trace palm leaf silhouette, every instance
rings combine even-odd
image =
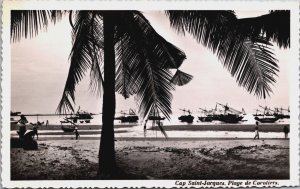
[[[171,25],[173,27],[179,32],[184,34],[186,31],[193,35],[196,40],[216,53],[219,59],[228,70],[236,79],[239,85],[244,87],[248,92],[253,93],[259,97],[264,97],[269,96],[272,91],[270,85],[273,85],[276,81],[274,77],[277,75],[278,70],[277,61],[273,56],[272,49],[270,48],[272,45],[269,41],[269,39],[284,35],[271,35],[271,32],[265,29],[268,37],[265,37],[262,32],[254,32],[252,27],[244,28],[244,23],[248,21],[239,21],[233,11],[166,11],[166,14],[169,16]],[[262,22],[266,21],[265,17],[257,19]],[[260,30],[256,28],[255,30]]]
[[[186,84],[192,80],[193,76],[183,72],[179,70],[178,69],[171,80],[171,82],[175,84],[175,85],[182,86]]]
[[[91,68],[91,82],[90,86],[95,88],[101,88],[102,76],[100,68],[101,58],[101,48],[103,48],[103,41],[101,41],[102,36],[101,33],[101,21],[99,17],[95,16],[94,12],[90,11],[78,11],[75,16],[75,21],[74,26],[72,32],[73,41],[73,45],[70,56],[70,60],[71,64],[70,67],[62,98],[57,109],[58,112],[74,111],[73,107],[70,104],[75,102],[75,87],[82,79],[87,71]]]
[[[11,39],[14,41],[18,41],[23,37],[27,38],[28,37],[32,37],[36,36],[41,29],[47,29],[49,22],[53,22],[54,23],[62,18],[62,16],[65,11],[49,10],[25,10],[27,11],[21,10],[12,10],[11,13]]]

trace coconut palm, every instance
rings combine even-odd
[[[73,45],[70,56],[71,63],[63,95],[58,107],[58,112],[74,111],[73,106],[75,99],[75,87],[83,77],[86,72],[90,70],[91,81],[90,86],[95,92],[103,91],[103,119],[99,157],[99,171],[110,177],[115,171],[114,131],[113,126],[115,111],[115,91],[127,98],[131,95],[136,95],[140,114],[144,117],[150,112],[162,112],[167,118],[171,112],[171,102],[172,96],[171,92],[174,88],[174,84],[183,85],[189,82],[192,77],[178,70],[185,57],[184,53],[157,34],[142,13],[137,11],[68,11],[72,31]],[[271,86],[275,81],[274,77],[278,71],[278,67],[272,53],[270,40],[273,40],[285,48],[289,46],[289,35],[284,35],[285,31],[280,24],[276,27],[270,23],[270,17],[278,16],[284,24],[289,22],[285,12],[272,12],[261,17],[246,19],[237,19],[233,11],[166,11],[166,15],[170,18],[171,25],[181,34],[188,32],[195,36],[196,40],[213,51],[224,65],[236,79],[239,85],[245,87],[247,91],[261,97],[265,97],[271,93]],[[55,22],[66,12],[60,11],[12,11],[11,35],[14,42],[23,37],[34,36],[43,26],[47,26],[49,21]],[[173,76],[169,69],[178,69]]]

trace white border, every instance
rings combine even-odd
[[[291,111],[290,130],[290,180],[278,180],[281,186],[299,186],[299,132],[298,128],[299,124],[298,118],[299,112],[299,49],[299,2],[295,1],[242,1],[226,1],[143,1],[24,1],[12,1],[4,0],[3,5],[3,14],[2,21],[3,25],[2,36],[3,42],[2,46],[3,54],[2,97],[3,106],[2,113],[2,147],[1,151],[2,155],[2,186],[7,188],[20,187],[30,187],[34,188],[41,187],[102,187],[149,187],[177,187],[174,180],[135,180],[131,181],[127,180],[113,181],[104,180],[94,181],[95,180],[87,181],[78,180],[66,181],[10,181],[10,128],[7,126],[10,121],[10,98],[11,94],[10,87],[11,83],[10,77],[11,73],[10,60],[10,25],[9,18],[11,9],[55,9],[74,10],[78,9],[83,10],[103,9],[110,10],[164,10],[179,9],[183,10],[187,9],[200,10],[270,10],[288,9],[291,10],[291,51],[293,55],[293,62],[290,68],[290,107]]]

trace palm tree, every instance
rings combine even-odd
[[[62,98],[58,107],[58,112],[74,111],[72,104],[75,102],[75,86],[83,77],[85,72],[90,70],[91,80],[90,87],[96,92],[103,91],[103,119],[99,157],[99,172],[110,177],[115,173],[116,167],[114,147],[114,133],[113,124],[115,112],[115,91],[121,94],[126,98],[132,95],[136,95],[140,114],[145,117],[149,112],[162,112],[167,118],[171,112],[171,102],[172,96],[171,92],[174,88],[174,84],[183,85],[190,81],[192,77],[178,70],[173,76],[169,69],[178,69],[186,57],[184,53],[158,35],[144,16],[139,11],[69,11],[69,18],[72,28],[73,45],[70,56],[71,63],[68,76]],[[279,70],[270,48],[272,40],[285,48],[289,46],[289,35],[284,35],[285,31],[280,23],[277,27],[271,24],[270,19],[275,15],[284,23],[289,23],[289,12],[272,12],[261,17],[246,19],[237,19],[233,11],[166,11],[166,15],[170,18],[171,25],[181,34],[188,32],[195,36],[196,40],[212,50],[224,65],[236,79],[238,83],[251,93],[264,98],[272,91],[271,86],[275,81],[274,77]],[[36,35],[39,29],[48,24],[48,20],[55,22],[66,12],[62,11],[12,11],[11,30],[12,40],[16,41],[21,38]]]

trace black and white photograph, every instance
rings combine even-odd
[[[185,9],[178,7],[154,9],[120,8],[102,8],[94,1],[91,8],[81,7],[79,1],[73,2],[79,6],[46,7],[40,1],[38,8],[22,7],[22,1],[18,2],[16,8],[6,0],[7,13],[3,15],[7,46],[9,52],[4,59],[3,72],[8,71],[7,81],[10,94],[2,96],[6,112],[2,112],[3,121],[2,138],[8,145],[5,152],[8,159],[8,178],[11,183],[38,181],[55,181],[64,181],[66,187],[73,181],[96,181],[111,180],[130,181],[138,186],[161,187],[166,185],[155,184],[147,181],[169,181],[169,187],[211,187],[280,186],[284,183],[299,185],[299,177],[291,170],[298,167],[298,138],[298,101],[299,53],[294,48],[299,44],[299,35],[292,39],[294,9],[282,6],[257,8],[253,5],[248,9],[232,6],[204,8],[204,3],[197,7]],[[262,6],[256,1],[257,7]]]

